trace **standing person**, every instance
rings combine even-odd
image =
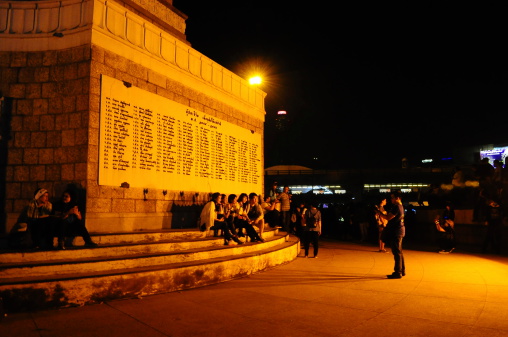
[[[483,242],[482,249],[482,253],[486,253],[490,245],[495,254],[501,254],[502,231],[503,221],[503,209],[495,199],[489,199],[487,202],[487,207],[485,213],[485,224],[487,227],[487,233]]]
[[[475,177],[479,182],[480,189],[487,191],[489,195],[492,195],[493,190],[492,189],[493,185],[492,184],[495,170],[492,164],[490,164],[490,159],[487,157],[485,157],[480,160],[480,162],[476,169]]]
[[[55,220],[57,223],[56,228],[58,228],[58,241],[59,249],[65,249],[65,246],[69,247],[73,247],[73,241],[76,236],[81,236],[85,243],[85,247],[97,247],[98,245],[94,242],[92,240],[83,220],[82,214],[78,207],[77,201],[74,193],[70,190],[66,190],[62,194],[61,200],[55,203],[53,210],[56,216]],[[66,244],[64,244],[64,237],[67,236]]]
[[[504,159],[504,163],[502,171],[502,177],[503,185],[503,189],[508,189],[508,157],[507,155]]]
[[[32,242],[32,248],[39,249],[53,249],[53,220],[50,216],[52,213],[52,205],[49,199],[49,194],[47,190],[43,188],[39,188],[34,193],[34,199],[31,200],[27,208],[26,214],[28,221],[28,229],[30,233]]]
[[[402,244],[405,235],[404,216],[404,209],[401,198],[401,191],[392,192],[390,199],[391,199],[391,205],[389,210],[386,215],[378,212],[379,216],[385,218],[388,222],[385,229],[383,231],[383,241],[390,246],[394,257],[394,273],[387,275],[387,278],[392,279],[399,279],[405,276],[405,267]]]
[[[438,236],[437,242],[438,244],[439,250],[438,252],[443,254],[450,253],[455,249],[454,241],[453,236],[454,235],[453,230],[454,232],[453,226],[451,222],[444,219],[438,215],[435,220],[436,230],[437,228]]]
[[[386,253],[385,244],[382,239],[382,233],[386,226],[388,222],[389,221],[385,218],[380,216],[380,214],[387,215],[387,210],[386,212],[385,207],[387,203],[387,199],[383,196],[380,201],[375,206],[376,210],[375,215],[376,222],[378,229],[378,234],[379,252],[381,252]]]
[[[503,163],[501,160],[497,159],[493,161],[494,171],[492,178],[493,189],[493,193],[497,193],[502,190],[503,180]]]
[[[291,214],[290,210],[291,206],[291,198],[289,192],[289,186],[285,185],[282,192],[279,195],[277,199],[280,201],[281,205],[281,222],[282,230],[288,233],[290,232],[290,222]]]
[[[276,200],[278,196],[278,182],[274,181],[268,193],[268,197],[269,196],[272,203],[274,203]]]
[[[265,201],[265,202],[269,200],[270,204],[273,205],[273,212],[271,216],[269,216],[270,220],[269,224],[272,228],[279,227],[281,223],[281,215],[280,211],[281,211],[280,203],[278,198],[279,194],[278,187],[278,182],[274,181],[271,186],[269,190],[265,199],[266,200],[259,200],[261,204]],[[265,209],[266,208],[262,205],[263,209]],[[275,219],[275,215],[277,216]]]
[[[442,216],[437,216],[435,220],[436,228],[438,232],[438,239],[439,253],[451,253],[455,248],[455,238],[454,225],[455,213],[453,208],[449,202],[447,202],[444,210]]]
[[[322,223],[322,219],[321,212],[317,208],[317,203],[311,203],[309,209],[306,210],[302,218],[302,238],[305,254],[305,258],[307,258],[309,253],[310,245],[311,243],[313,247],[313,257],[316,258],[318,257],[319,242],[319,236],[321,235]]]
[[[294,214],[296,218],[295,224],[295,228],[296,236],[300,238],[301,240],[303,232],[302,220],[307,210],[305,203],[302,201],[297,205],[299,206],[295,207]]]
[[[354,208],[352,216],[352,220],[358,227],[360,234],[360,242],[364,243],[368,241],[370,221],[371,219],[371,214],[369,214],[366,204],[363,202],[358,202]]]
[[[446,202],[444,210],[442,216],[442,227],[445,231],[446,234],[445,239],[445,244],[444,248],[445,252],[451,253],[455,248],[455,233],[454,228],[455,222],[455,212],[450,202]]]

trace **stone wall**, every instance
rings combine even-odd
[[[69,182],[84,187],[87,179],[89,106],[90,70],[91,53],[88,45],[64,50],[36,52],[0,52],[0,93],[11,101],[11,110],[3,112],[2,121],[10,120],[8,139],[7,164],[5,176],[5,212],[13,217],[21,211],[38,187],[45,187],[54,195],[60,194]]]
[[[127,82],[137,87],[252,131],[263,135],[264,123],[264,93],[257,88],[250,87],[247,82],[191,48],[184,38],[184,15],[173,16],[177,23],[178,36],[159,22],[161,18],[151,18],[135,15],[145,13],[139,8],[134,12],[129,10],[136,1],[122,2],[105,2],[98,0],[82,0],[82,4],[70,0],[45,4],[69,12],[65,25],[56,25],[50,11],[40,8],[37,1],[1,2],[0,15],[5,16],[10,26],[0,32],[0,96],[9,101],[9,109],[3,112],[2,121],[8,121],[6,156],[5,186],[4,207],[0,232],[9,231],[22,209],[32,197],[36,187],[46,187],[55,201],[69,184],[78,187],[83,195],[87,228],[92,232],[105,232],[168,228],[194,228],[201,205],[209,199],[209,191],[173,191],[166,187],[159,189],[126,188],[118,186],[98,186],[100,86],[101,74]],[[30,25],[19,25],[27,18],[32,18],[37,29],[29,29]],[[8,12],[11,7],[17,11]],[[167,8],[172,9],[170,1]]]
[[[167,190],[167,188],[151,189],[145,194],[143,188],[123,188],[119,186],[98,186],[98,158],[100,87],[100,76],[104,74],[122,81],[132,83],[132,85],[172,100],[223,120],[250,128],[259,133],[263,132],[263,121],[256,121],[242,111],[234,108],[222,102],[207,96],[195,89],[186,86],[177,80],[162,76],[151,69],[141,66],[106,49],[93,45],[90,78],[91,83],[90,92],[90,136],[87,185],[87,223],[89,227],[102,231],[171,228],[196,228],[197,218],[201,205],[208,201],[210,196],[208,192],[196,191],[183,191]]]
[[[70,183],[86,190],[86,218],[89,231],[125,231],[147,229],[172,228],[174,210],[178,212],[177,218],[178,228],[195,227],[198,210],[195,205],[203,205],[208,199],[210,194],[197,191],[169,191],[165,188],[152,189],[145,193],[142,188],[123,188],[119,186],[98,186],[100,79],[102,74],[129,82],[138,87],[230,122],[244,125],[258,132],[263,133],[263,121],[255,121],[246,114],[182,84],[175,79],[167,78],[99,46],[85,46],[59,51],[33,52],[0,52],[2,78],[6,79],[1,88],[3,95],[12,99],[11,126],[6,177],[6,211],[9,215],[7,231],[13,224],[19,213],[31,198],[36,188],[43,187],[49,190],[54,201]]]

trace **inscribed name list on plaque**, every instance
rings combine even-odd
[[[99,161],[99,185],[119,186],[126,181],[131,187],[152,188],[182,191],[237,193],[262,192],[261,135],[228,122],[168,99],[133,86],[128,87],[121,81],[102,75],[101,84]]]

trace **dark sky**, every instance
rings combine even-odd
[[[508,143],[507,84],[508,79],[507,26],[503,9],[489,4],[450,1],[362,2],[325,2],[265,1],[208,1],[174,0],[174,6],[188,16],[186,35],[193,48],[235,73],[246,78],[253,64],[263,69],[266,81],[261,88],[266,92],[265,167],[280,164],[301,164],[314,168],[399,167],[402,156],[414,161],[424,157],[449,156],[458,147]],[[291,120],[288,130],[282,131],[275,127],[276,111],[286,109]]]

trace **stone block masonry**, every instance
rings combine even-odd
[[[76,102],[89,101],[89,77],[87,72],[77,70],[89,67],[91,56],[89,45],[57,51],[13,52],[0,51],[0,74],[3,79],[0,84],[1,95],[12,101],[11,111],[3,111],[2,119],[9,115],[11,123],[9,124],[5,206],[5,213],[18,214],[31,197],[37,187],[45,187],[54,194],[62,192],[66,183],[72,182],[84,187],[86,183],[86,169],[88,141],[88,106]]]
[[[150,91],[178,101],[224,120],[242,125],[258,132],[263,133],[263,123],[239,111],[183,85],[177,81],[170,79],[132,62],[98,46],[82,46],[56,52],[0,52],[2,65],[1,72],[7,80],[0,84],[2,95],[12,99],[11,123],[6,180],[6,201],[5,210],[9,215],[9,229],[27,202],[31,199],[36,188],[43,187],[48,189],[53,200],[59,196],[68,184],[74,184],[86,190],[86,200],[87,226],[93,231],[113,231],[115,224],[111,220],[111,214],[123,214],[120,223],[131,215],[138,220],[140,215],[148,213],[161,215],[151,218],[155,223],[143,223],[150,229],[168,225],[171,221],[162,218],[171,217],[174,200],[183,201],[179,191],[170,191],[165,194],[151,189],[148,202],[141,189],[125,189],[118,186],[99,186],[97,178],[98,166],[100,87],[101,74],[108,74]],[[208,194],[197,191],[187,191],[186,195],[202,205],[208,198]],[[129,231],[137,228],[134,220],[128,220],[129,226],[119,226]],[[101,221],[105,216],[108,220],[106,225]],[[118,64],[122,65],[120,70],[114,67]],[[34,76],[42,73],[46,76]],[[199,197],[196,201],[195,192]]]
[[[0,95],[8,104],[3,105],[1,120],[8,126],[2,141],[6,142],[4,157],[8,163],[5,168],[3,205],[0,230],[9,231],[20,212],[32,197],[36,188],[45,186],[50,192],[52,199],[58,198],[68,184],[79,187],[82,192],[86,223],[90,231],[106,232],[110,231],[171,228],[174,212],[178,212],[178,228],[196,227],[196,213],[201,205],[208,200],[210,191],[173,190],[167,186],[148,189],[98,185],[100,138],[101,76],[105,75],[168,99],[262,135],[264,124],[264,93],[256,88],[250,88],[245,81],[192,49],[184,37],[186,16],[167,3],[162,9],[144,8],[135,1],[124,3],[84,0],[80,3],[66,0],[52,4],[56,9],[82,14],[67,18],[58,38],[50,29],[52,17],[47,17],[48,11],[40,10],[36,1],[8,2],[9,6],[16,9],[7,22],[10,26],[0,32]],[[28,29],[28,25],[19,25],[28,17],[34,19],[34,29]],[[159,2],[153,0],[153,5],[160,6]],[[150,33],[151,39],[142,38]],[[0,11],[3,16],[8,11]]]

